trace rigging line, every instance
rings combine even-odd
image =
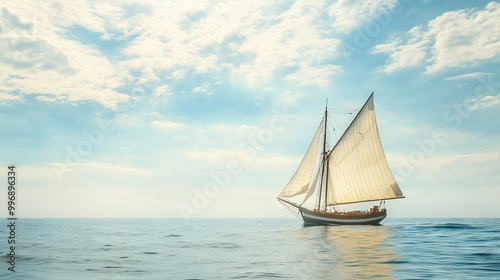
[[[298,211],[299,211],[301,210],[297,210],[297,212],[294,210],[292,210],[296,207],[293,207],[284,202],[280,200],[278,201],[283,205],[292,213],[299,218],[301,219],[303,218],[299,215]],[[295,209],[300,209],[298,208],[297,208]]]
[[[332,111],[336,111],[343,112],[341,111],[348,112],[357,112],[360,110],[358,109],[328,109],[329,113],[330,111],[334,112]]]
[[[332,117],[334,116],[328,115],[330,122],[327,123],[330,125],[328,125],[331,132],[328,136],[329,136],[327,140],[329,141],[328,144],[334,144],[334,141],[340,139],[340,137],[342,134],[343,128],[336,120],[336,119]],[[330,146],[329,149],[327,150],[330,150]]]
[[[357,113],[355,112],[337,112],[334,114],[339,115],[354,115]]]
[[[336,142],[340,142],[339,141],[344,133],[346,132],[346,130],[345,126],[341,125],[333,116],[329,115],[328,116],[331,121],[330,123],[329,121],[329,126],[331,130],[333,135],[330,138],[336,139]],[[334,141],[330,142],[333,143],[333,142]]]

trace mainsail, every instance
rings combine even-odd
[[[376,121],[372,94],[348,128],[331,151],[328,157],[328,169],[329,175],[327,205],[333,205],[369,201],[402,198],[403,195],[390,170],[382,147]]]

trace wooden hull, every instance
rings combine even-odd
[[[380,223],[387,215],[385,210],[374,212],[359,212],[339,213],[323,212],[313,211],[303,208],[299,208],[302,217],[306,225],[326,225],[330,224],[343,225],[375,225]]]

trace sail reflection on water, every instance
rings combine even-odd
[[[390,229],[382,226],[362,226],[348,227],[342,226],[330,227],[326,226],[321,228],[317,227],[303,228],[305,231],[309,231],[311,239],[306,243],[314,253],[315,259],[304,259],[295,269],[295,275],[300,277],[300,279],[309,279],[317,277],[321,277],[324,279],[370,279],[374,278],[389,279],[394,279],[393,275],[394,265],[393,260],[398,259],[396,252],[389,245],[391,232]]]
[[[332,276],[336,276],[344,279],[367,278],[371,279],[375,277],[392,278],[393,265],[391,261],[397,258],[393,249],[387,246],[390,235],[390,230],[382,226],[378,227],[326,227],[327,240],[337,244],[335,267],[331,270]]]

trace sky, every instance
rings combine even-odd
[[[389,217],[500,217],[500,3],[493,1],[343,1],[76,1],[1,1],[0,6],[0,167],[0,179],[7,185],[7,167],[15,164],[17,172],[17,216],[26,218],[105,217],[197,218],[210,217],[294,217],[276,199],[297,168],[322,117],[326,99],[338,125],[340,134],[354,116],[339,109],[358,110],[373,91],[379,131],[389,165],[406,198],[387,202]],[[3,188],[0,209],[7,209],[7,189]]]

